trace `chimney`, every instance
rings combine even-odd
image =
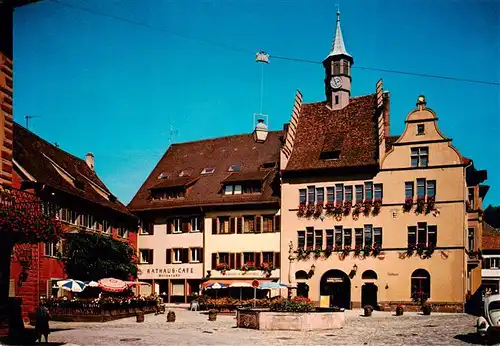
[[[86,154],[86,158],[85,159],[86,163],[92,171],[93,169],[94,171],[94,155],[90,152]]]

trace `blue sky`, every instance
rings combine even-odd
[[[254,113],[260,110],[260,65],[254,62],[254,53],[263,50],[273,55],[320,61],[327,55],[333,37],[336,9],[334,1],[261,1],[57,0],[61,3],[45,0],[16,10],[14,33],[15,85],[15,120],[25,125],[24,115],[37,116],[31,121],[30,129],[49,141],[80,157],[91,151],[95,156],[97,172],[108,186],[123,202],[128,203],[167,148],[171,124],[179,133],[173,137],[174,143],[219,136],[250,132]],[[477,84],[365,70],[355,67],[369,67],[500,82],[500,1],[339,1],[343,33],[347,49],[354,58],[353,95],[373,94],[378,78],[384,78],[384,89],[391,91],[391,135],[401,134],[405,117],[414,107],[418,94],[426,95],[428,106],[437,112],[441,130],[465,156],[473,158],[476,168],[487,169],[491,188],[485,204],[500,204],[500,86]],[[269,114],[271,129],[280,129],[289,119],[296,89],[301,89],[305,102],[324,100],[323,69],[321,65],[272,59],[264,68],[264,112]],[[134,25],[67,6],[63,4],[85,8],[161,28],[157,30]],[[206,41],[242,49],[237,51],[210,44]]]

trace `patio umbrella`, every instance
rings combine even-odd
[[[240,300],[242,300],[242,289],[245,287],[250,288],[254,287],[249,283],[245,282],[235,282],[231,284],[230,283],[229,287],[239,287],[240,289]]]
[[[85,288],[86,286],[84,282],[82,281],[70,279],[65,279],[67,280],[62,280],[57,282],[58,287],[59,287],[65,290],[73,292],[82,292]]]
[[[263,282],[259,287],[259,289],[277,289],[285,287],[287,287],[287,285],[279,282]]]
[[[204,289],[218,289],[225,288],[228,287],[223,284],[216,282],[214,283],[209,285]]]
[[[216,282],[214,283],[209,285],[204,289],[213,289],[217,290],[219,289],[226,288],[227,286],[223,284]],[[218,291],[216,291],[215,293],[216,295],[216,299],[218,296]]]
[[[84,281],[85,285],[91,287],[96,287],[100,286],[98,284],[98,282],[94,281]]]
[[[99,287],[103,289],[104,291],[113,292],[123,292],[127,287],[127,286],[126,282],[118,279],[112,278],[105,278],[98,281],[98,283]]]

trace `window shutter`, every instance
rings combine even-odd
[[[188,248],[184,248],[183,250],[182,248],[182,263],[189,263],[189,250]]]
[[[155,221],[151,220],[149,222],[148,220],[147,227],[147,232],[151,235],[155,234],[154,233],[154,222]]]
[[[182,232],[184,233],[188,233],[190,229],[190,224],[189,219],[182,219]]]
[[[217,218],[212,218],[212,234],[217,234]]]
[[[214,270],[216,269],[217,265],[217,253],[212,253],[212,260],[211,269]]]
[[[203,263],[203,256],[204,258],[203,254],[203,250],[205,249],[201,248],[200,247],[199,256],[199,262],[202,263]]]
[[[258,268],[260,265],[261,253],[255,253],[255,266]]]
[[[241,253],[236,253],[236,269],[240,269],[242,265],[241,263],[241,259],[242,255]]]
[[[274,265],[276,268],[280,268],[280,253],[278,252],[279,253],[274,253]]]
[[[197,220],[198,224],[198,228],[202,233],[204,229],[204,218],[203,216],[199,216]]]
[[[235,269],[235,253],[230,253],[229,256],[229,265],[230,269]]]
[[[172,249],[166,249],[166,264],[171,264],[172,262],[171,260],[172,256]]]
[[[237,220],[237,231],[236,233],[240,234],[242,233],[243,221],[243,217],[238,217]]]
[[[171,234],[172,232],[173,222],[172,224],[172,219],[168,219],[167,222],[167,234]]]
[[[255,232],[260,233],[262,230],[262,220],[261,216],[256,216],[255,219]]]
[[[280,229],[281,225],[281,216],[279,215],[275,215],[274,220],[274,229],[276,232],[280,232],[281,228]]]
[[[235,217],[231,217],[230,220],[230,233],[233,234],[235,233],[236,223],[236,219]]]

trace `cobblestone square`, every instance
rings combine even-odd
[[[347,323],[343,329],[337,330],[313,332],[263,331],[236,328],[235,316],[218,315],[216,322],[209,322],[207,315],[174,308],[177,318],[175,323],[166,323],[166,315],[146,315],[145,323],[137,323],[134,317],[105,323],[74,323],[52,322],[50,328],[56,330],[49,335],[51,343],[65,343],[69,345],[169,345],[179,344],[186,345],[462,345],[478,342],[473,333],[475,333],[475,317],[464,314],[451,314],[437,313],[427,316],[409,312],[405,312],[404,316],[398,317],[389,312],[376,312],[369,318],[361,316],[362,310],[347,311]]]

